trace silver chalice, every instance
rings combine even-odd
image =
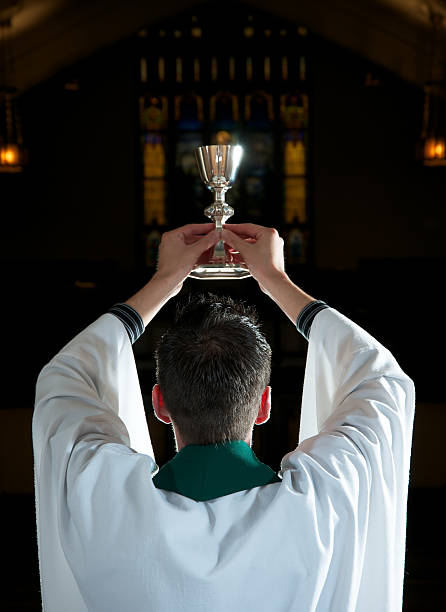
[[[241,145],[210,145],[197,148],[195,152],[201,179],[204,183],[214,194],[214,202],[204,210],[204,214],[215,222],[215,228],[221,232],[222,226],[234,213],[234,209],[225,202],[225,194],[231,188],[237,173],[243,153]],[[239,279],[252,276],[251,275],[239,252],[230,248],[220,239],[204,261],[200,260],[189,274],[190,277],[198,279]]]

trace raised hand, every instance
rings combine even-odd
[[[162,278],[178,288],[178,292],[181,288],[182,284],[194,266],[204,258],[207,251],[215,246],[220,237],[213,223],[203,223],[201,224],[189,224],[164,233],[159,248],[156,276]]]
[[[224,224],[222,235],[223,240],[233,249],[239,252],[243,260],[247,265],[252,275],[258,282],[262,290],[267,292],[268,286],[279,277],[286,277],[283,249],[284,242],[275,229],[249,223],[243,224]]]

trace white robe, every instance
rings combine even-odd
[[[396,612],[402,609],[407,499],[414,406],[414,386],[388,350],[358,326],[331,307],[316,314],[310,334],[303,394],[299,446],[283,457],[280,474],[282,481],[202,502],[154,487],[152,477],[158,468],[153,455],[131,343],[121,322],[113,314],[104,314],[72,340],[43,368],[37,383],[33,430],[37,527],[42,597],[45,612],[138,612],[163,611],[224,612],[235,610],[262,612]]]

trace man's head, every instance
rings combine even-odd
[[[183,444],[213,444],[236,440],[246,440],[250,435],[254,422],[259,424],[269,418],[269,382],[271,370],[271,348],[258,327],[256,310],[228,297],[201,294],[190,298],[178,307],[174,325],[162,337],[155,352],[158,386],[153,390],[154,408],[158,418],[167,423],[172,420],[179,432]]]

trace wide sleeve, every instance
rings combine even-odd
[[[349,577],[353,597],[357,598],[358,609],[374,609],[374,596],[383,592],[388,603],[386,610],[401,610],[405,545],[407,499],[415,402],[414,382],[404,373],[391,353],[366,331],[333,308],[326,308],[315,316],[310,332],[302,400],[299,446],[282,459],[281,474],[284,479],[287,471],[290,486],[313,496],[315,505],[323,510],[317,517],[318,529],[327,534],[327,541],[334,542],[338,533],[343,535],[337,545],[344,574]],[[337,523],[342,516],[348,518]]]
[[[32,423],[37,528],[42,598],[45,610],[82,611],[86,608],[65,556],[60,539],[60,531],[66,509],[67,471],[70,460],[81,440],[87,454],[89,443],[93,449],[109,443],[121,445],[128,452],[146,454],[151,472],[157,469],[147,424],[132,346],[124,325],[112,314],[104,314],[67,344],[42,370],[37,381],[35,406]]]
[[[328,308],[316,315],[310,332],[303,391],[299,439],[300,443],[309,438],[338,425],[350,423],[351,427],[366,425],[389,441],[396,459],[404,459],[407,468],[407,449],[410,453],[415,394],[413,382],[402,370],[390,351],[363,329],[333,308]],[[371,414],[362,403],[368,394],[370,400],[383,401],[391,410],[377,406],[380,418],[364,422],[364,417]],[[388,437],[390,423],[405,433],[401,447]]]

